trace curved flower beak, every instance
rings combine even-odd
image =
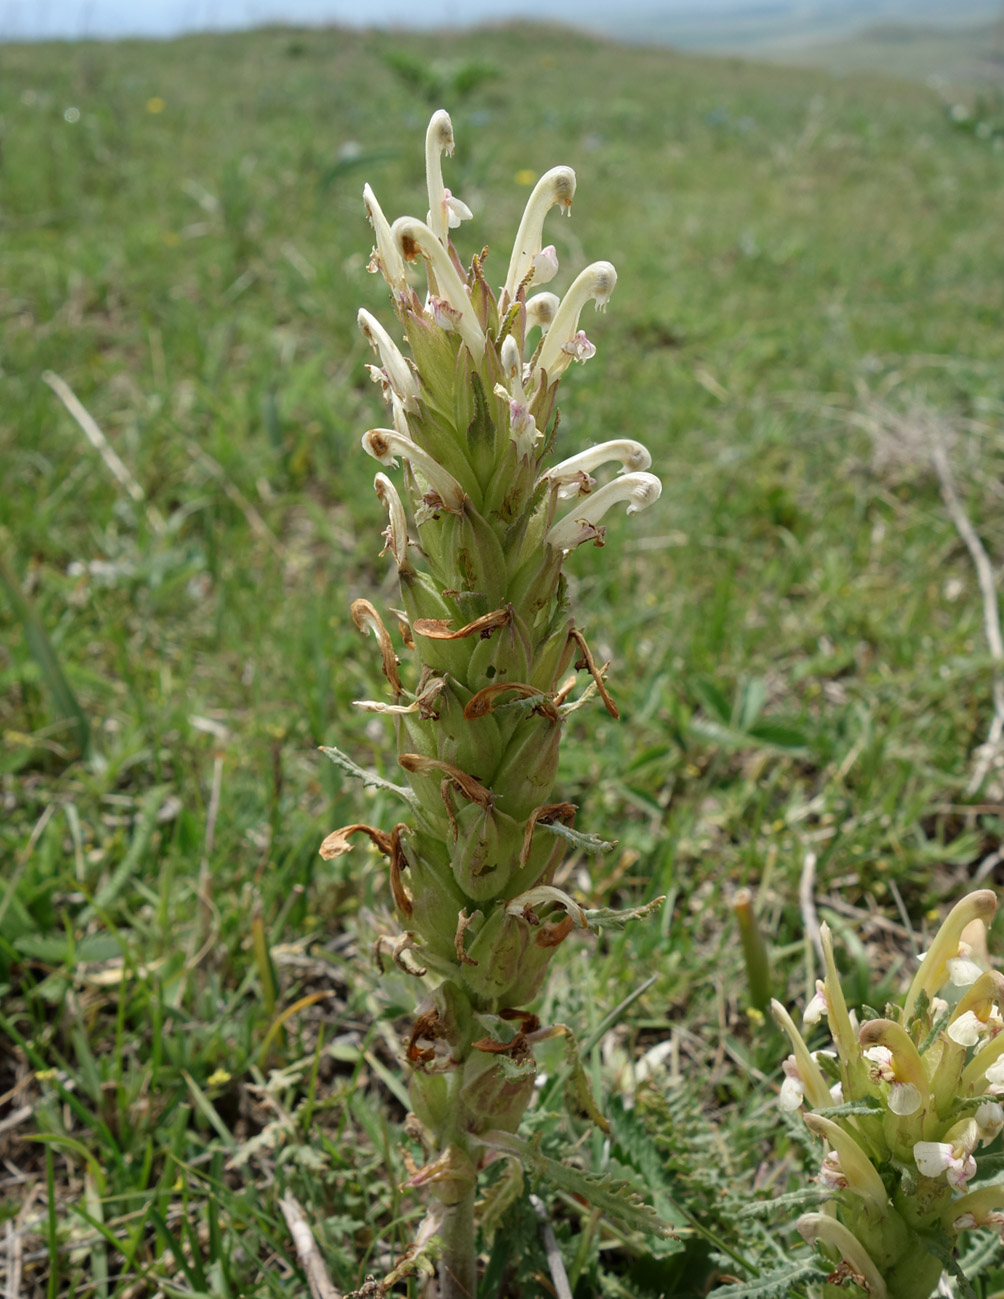
[[[808,1244],[822,1243],[833,1247],[850,1266],[855,1274],[864,1280],[870,1299],[887,1299],[888,1291],[884,1281],[873,1260],[855,1235],[840,1221],[824,1213],[808,1213],[799,1218],[796,1224],[797,1229]]]
[[[931,1086],[925,1066],[911,1037],[901,1025],[885,1018],[865,1022],[859,1033],[859,1041],[865,1049],[865,1055],[875,1066],[873,1072],[876,1081],[890,1082],[889,1106],[892,1112],[902,1117],[914,1114],[929,1102]]]
[[[834,1122],[814,1113],[806,1113],[805,1123],[813,1133],[825,1139],[838,1155],[840,1168],[848,1187],[868,1202],[878,1215],[885,1214],[889,1201],[889,1197],[881,1177],[857,1141]]]
[[[592,264],[580,273],[560,303],[546,336],[535,366],[536,372],[545,372],[549,383],[558,377],[573,359],[587,359],[596,351],[578,328],[580,313],[588,301],[594,301],[597,310],[604,310],[617,283],[617,274],[613,265],[605,260]]]
[[[377,473],[374,479],[374,487],[379,499],[388,511],[388,526],[384,533],[387,543],[384,554],[388,548],[393,556],[399,573],[411,572],[412,568],[408,555],[408,547],[409,543],[405,511],[399,495],[391,480],[384,473]]]
[[[913,980],[905,1002],[903,1023],[909,1023],[919,996],[922,991],[932,998],[948,980],[951,972],[949,963],[959,958],[962,942],[962,931],[973,921],[979,919],[988,924],[996,909],[996,894],[991,890],[977,890],[960,900],[945,919]]]
[[[789,1038],[795,1058],[795,1066],[802,1084],[802,1092],[808,1096],[809,1104],[814,1108],[826,1108],[832,1104],[832,1098],[827,1084],[819,1067],[809,1051],[802,1037],[787,1011],[775,998],[771,1003],[771,1010],[776,1022]]]
[[[647,470],[652,463],[650,453],[644,445],[631,439],[619,439],[601,443],[561,462],[544,473],[537,482],[547,481],[558,486],[558,498],[569,499],[586,494],[592,490],[591,470],[613,461],[621,461],[621,474]]]
[[[1004,1234],[1004,1186],[1000,1182],[984,1185],[951,1202],[943,1212],[942,1223],[947,1230],[961,1231],[981,1226],[994,1226]]]
[[[826,977],[824,983],[827,1019],[829,1028],[838,1052],[839,1059],[849,1079],[860,1060],[860,1045],[846,1005],[834,957],[831,929],[824,922],[819,929],[823,951]]]
[[[405,266],[401,256],[391,236],[391,228],[368,182],[363,188],[363,197],[367,216],[374,231],[376,246],[368,268],[372,272],[380,271],[393,291],[398,291],[406,286]]]
[[[351,614],[357,628],[364,633],[370,632],[378,642],[383,662],[383,671],[396,696],[400,696],[402,688],[397,671],[400,662],[393,649],[390,636],[374,606],[368,600],[358,599],[351,604]]]
[[[615,503],[627,501],[627,514],[635,514],[653,504],[661,495],[662,485],[657,476],[644,472],[622,474],[576,505],[574,509],[550,528],[545,538],[546,544],[556,550],[567,551],[590,539],[602,540],[603,530],[598,527],[598,522]]]
[[[445,110],[439,109],[431,118],[426,135],[426,169],[429,204],[428,225],[445,249],[449,244],[449,229],[458,227],[462,220],[473,218],[470,209],[458,199],[454,198],[443,182],[441,159],[443,152],[452,156],[454,149],[454,137],[451,119]]]
[[[1001,1028],[1000,1007],[1004,1006],[1004,976],[994,970],[980,974],[960,1000],[952,1013],[946,1030],[949,1038],[957,1044],[967,1048],[977,1046],[983,1038],[995,1036]]]
[[[425,451],[395,430],[376,428],[367,431],[362,440],[363,450],[386,466],[396,467],[398,454],[408,461],[413,470],[425,480],[431,490],[425,494],[426,502],[431,508],[442,508],[452,513],[462,512],[465,495],[461,485]]]
[[[362,333],[380,359],[382,368],[392,391],[400,400],[405,410],[411,412],[417,411],[419,390],[417,379],[394,341],[377,319],[362,307],[358,312],[357,320]]]
[[[447,307],[438,322],[445,328],[451,325],[458,329],[465,343],[474,356],[480,360],[485,350],[485,338],[464,284],[444,247],[429,226],[415,218],[405,216],[397,219],[389,229],[395,246],[405,261],[411,261],[420,255],[426,259],[437,294],[444,300]]]
[[[526,205],[513,248],[503,292],[509,303],[513,301],[520,285],[530,271],[534,271],[535,278],[540,277],[542,269],[546,278],[539,278],[538,283],[546,283],[557,270],[557,258],[553,257],[553,270],[549,267],[552,259],[548,256],[538,261],[542,253],[542,233],[544,220],[551,207],[558,205],[566,212],[570,210],[576,187],[575,172],[567,166],[559,166],[549,170],[537,182]]]

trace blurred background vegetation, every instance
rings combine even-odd
[[[996,673],[973,563],[946,506],[937,455],[995,567],[1003,557],[1000,207],[1004,136],[1000,94],[625,47],[555,28],[513,26],[452,36],[276,30],[168,42],[15,46],[2,50],[0,640],[0,1184],[11,1244],[0,1264],[28,1296],[289,1295],[305,1286],[278,1203],[289,1188],[307,1208],[334,1283],[351,1290],[403,1251],[421,1211],[403,1194],[398,1020],[412,1009],[414,989],[374,970],[371,938],[391,925],[385,876],[364,848],[325,864],[316,848],[329,829],[359,819],[360,796],[316,751],[331,742],[382,771],[393,761],[386,734],[349,706],[378,689],[378,665],[346,615],[351,598],[392,599],[363,431],[383,417],[354,320],[361,304],[391,323],[382,280],[365,272],[371,241],[359,195],[369,180],[388,214],[425,212],[422,135],[431,108],[450,109],[458,145],[446,182],[476,213],[457,236],[465,260],[487,243],[498,281],[530,183],[556,162],[577,168],[573,218],[549,223],[566,283],[590,259],[610,258],[620,273],[612,308],[590,330],[599,354],[563,384],[560,450],[623,434],[646,442],[665,485],[661,503],[570,562],[574,607],[610,670],[623,721],[576,713],[558,787],[587,829],[619,842],[606,859],[571,861],[570,882],[583,897],[669,898],[655,922],[563,952],[541,1016],[574,1025],[615,1134],[604,1142],[543,1097],[529,1127],[558,1155],[572,1139],[584,1168],[633,1173],[680,1234],[658,1250],[561,1195],[548,1201],[577,1295],[690,1295],[767,1270],[791,1244],[788,1221],[736,1220],[740,1206],[795,1186],[814,1157],[775,1111],[784,1046],[748,991],[730,902],[749,886],[771,949],[774,994],[803,999],[814,978],[798,887],[839,932],[852,986],[876,1005],[899,983],[936,919],[972,880],[1001,881],[1002,768],[980,763]],[[487,1240],[486,1296],[546,1294],[544,1251],[520,1201]],[[73,393],[122,462],[118,479],[71,411]]]

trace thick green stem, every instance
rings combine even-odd
[[[473,1184],[459,1202],[446,1208],[444,1218],[438,1232],[444,1243],[444,1253],[440,1262],[439,1275],[440,1299],[475,1299],[477,1291],[477,1278],[474,1217],[475,1189]]]

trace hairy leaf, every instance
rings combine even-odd
[[[770,1273],[759,1276],[749,1281],[718,1287],[710,1293],[709,1299],[790,1299],[793,1285],[824,1281],[828,1273],[811,1260],[787,1264]]]
[[[597,930],[606,929],[616,931],[623,930],[631,921],[648,917],[660,908],[666,897],[662,896],[640,907],[620,910],[609,908],[586,909],[584,913],[590,928]]]
[[[507,1211],[524,1193],[524,1180],[522,1166],[516,1157],[508,1157],[505,1162],[505,1168],[488,1189],[480,1202],[478,1210],[478,1220],[486,1242],[490,1245]]]
[[[780,1214],[787,1215],[816,1207],[821,1203],[834,1197],[830,1190],[814,1187],[808,1187],[801,1190],[780,1196],[774,1196],[770,1198],[752,1201],[743,1206],[738,1212],[739,1218],[769,1218]]]
[[[601,1111],[593,1093],[591,1085],[582,1062],[577,1041],[570,1029],[564,1027],[564,1062],[569,1071],[564,1087],[564,1095],[566,1106],[572,1113],[582,1113],[606,1134],[610,1134],[610,1125]]]
[[[490,1147],[518,1157],[524,1166],[559,1189],[583,1198],[586,1202],[626,1229],[658,1237],[672,1236],[672,1230],[645,1201],[641,1191],[632,1183],[572,1168],[542,1154],[536,1143],[527,1142],[509,1133],[492,1131],[482,1135],[481,1140]]]
[[[415,798],[411,790],[388,781],[372,770],[361,768],[346,755],[336,748],[328,746],[320,746],[320,751],[331,761],[348,775],[359,780],[367,787],[374,787],[390,792],[412,805],[415,805]]]
[[[540,828],[565,839],[578,849],[592,853],[597,853],[609,851],[616,846],[616,841],[603,841],[597,836],[580,832],[558,822],[539,822]]]

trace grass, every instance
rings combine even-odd
[[[420,143],[428,110],[447,95],[459,145],[447,181],[474,209],[498,275],[526,193],[520,173],[568,161],[580,176],[573,220],[549,226],[566,270],[610,256],[621,276],[611,309],[592,332],[600,354],[564,385],[564,446],[622,433],[647,442],[665,486],[660,506],[575,557],[573,599],[595,647],[615,660],[610,681],[625,720],[576,713],[558,789],[581,807],[579,825],[619,842],[606,859],[574,863],[575,887],[635,904],[668,893],[659,919],[568,953],[540,1011],[591,1042],[586,1065],[616,1128],[612,1146],[542,1103],[529,1122],[555,1157],[572,1138],[587,1170],[635,1173],[679,1224],[681,1245],[660,1252],[559,1195],[548,1204],[578,1295],[691,1295],[768,1263],[791,1244],[786,1224],[737,1223],[736,1204],[795,1185],[808,1153],[776,1124],[781,1039],[749,1006],[729,898],[750,885],[772,950],[774,991],[796,1001],[812,986],[797,889],[807,853],[816,854],[816,900],[849,944],[848,977],[874,1003],[900,985],[911,952],[982,864],[990,882],[1003,821],[999,771],[968,796],[974,750],[988,733],[992,677],[975,574],[943,506],[918,427],[941,430],[969,514],[992,557],[1002,557],[999,154],[920,87],[628,49],[555,30],[509,27],[478,35],[408,37],[279,30],[151,44],[6,47],[2,52],[4,334],[0,759],[0,1094],[14,1123],[0,1122],[8,1289],[17,1266],[22,1296],[290,1295],[305,1285],[278,1202],[288,1189],[305,1206],[334,1283],[350,1290],[403,1251],[421,1212],[404,1181],[398,1036],[415,996],[402,976],[379,979],[369,955],[389,905],[384,876],[364,849],[324,864],[316,847],[330,828],[358,819],[360,796],[315,749],[331,742],[378,769],[390,763],[387,739],[349,707],[373,691],[379,669],[346,615],[350,599],[390,591],[377,537],[383,521],[359,438],[378,412],[353,317],[361,304],[388,318],[359,195],[369,179],[388,212],[424,209]],[[544,1293],[536,1226],[514,1210],[487,1248],[492,1295]],[[41,377],[49,370],[70,385],[144,492],[133,500]],[[633,1111],[621,1100],[638,1057],[671,1040],[673,1052]]]

